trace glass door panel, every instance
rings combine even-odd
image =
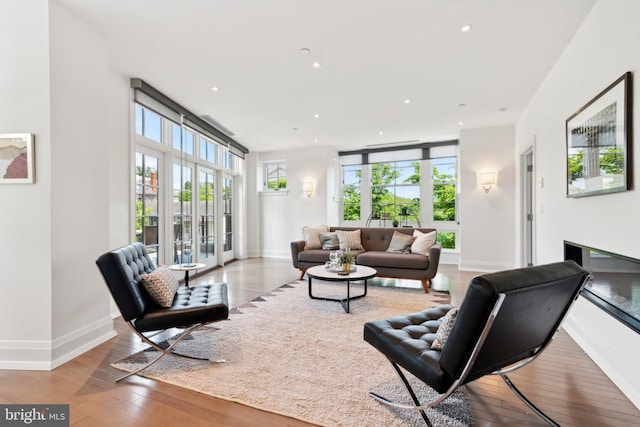
[[[174,263],[190,263],[195,262],[193,240],[193,167],[190,165],[183,165],[174,162],[173,167],[173,189],[172,202],[174,233],[173,250]]]
[[[225,261],[233,259],[233,213],[232,209],[233,203],[233,179],[230,177],[223,177],[223,187],[222,191],[223,197],[223,243],[224,259]]]
[[[199,260],[204,260],[208,258],[213,258],[215,254],[215,190],[215,176],[213,172],[205,171],[199,171],[199,193],[198,212],[199,218],[198,222],[199,242]]]
[[[151,259],[157,264],[160,251],[159,236],[160,227],[159,205],[158,201],[160,188],[159,178],[158,157],[138,152],[136,154],[135,176],[136,178],[136,241],[141,242],[145,245]]]

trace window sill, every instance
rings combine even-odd
[[[288,195],[289,191],[285,189],[281,190],[273,191],[275,190],[264,191],[264,190],[259,192],[260,195],[263,196],[284,196]]]

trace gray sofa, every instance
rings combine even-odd
[[[421,280],[423,288],[427,293],[431,279],[436,275],[441,251],[441,245],[438,241],[430,248],[428,256],[412,253],[406,254],[386,252],[395,230],[409,235],[413,234],[414,228],[382,228],[348,227],[330,227],[330,231],[342,230],[349,231],[361,229],[361,242],[364,250],[355,251],[357,264],[369,266],[375,268],[379,277],[385,277]],[[305,249],[305,240],[291,241],[291,253],[293,266],[301,271],[300,279],[302,279],[307,269],[313,266],[322,265],[329,260],[329,250],[323,249]],[[425,234],[436,230],[432,228],[416,228]]]

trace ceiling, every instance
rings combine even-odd
[[[139,77],[196,114],[211,116],[235,134],[233,138],[254,152],[330,145],[347,150],[405,141],[426,142],[457,138],[461,130],[514,124],[519,116],[595,2],[594,0],[131,0],[55,0],[107,37],[112,66],[130,77]],[[470,32],[460,31],[465,24],[471,24]]]

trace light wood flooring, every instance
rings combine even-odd
[[[78,426],[254,426],[267,427],[306,426],[310,424],[211,397],[181,388],[135,376],[115,385],[114,379],[122,373],[111,367],[110,362],[145,348],[120,319],[114,321],[118,336],[50,372],[32,371],[0,371],[0,404],[70,403],[71,425]],[[539,359],[511,376],[515,384],[538,406],[563,426],[640,426],[640,412],[614,385],[566,333],[561,332],[548,349]],[[288,261],[271,259],[249,259],[230,263],[224,267],[192,279],[192,284],[210,281],[224,281],[228,283],[230,304],[234,306],[244,303],[284,283],[297,279],[299,274]],[[512,394],[500,378],[486,377],[467,385],[467,392],[477,426],[541,426],[546,425]],[[458,271],[454,266],[442,265],[433,287],[450,290],[453,304],[460,304],[472,273]],[[399,285],[421,287],[418,281],[398,281]],[[386,283],[388,279],[375,279]]]

